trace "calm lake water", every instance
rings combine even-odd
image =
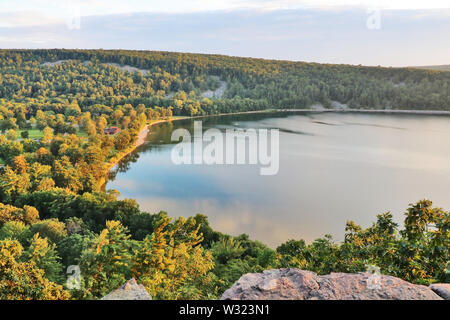
[[[235,235],[246,233],[251,237],[274,247],[289,239],[303,239],[310,241],[329,233],[338,241],[343,240],[346,220],[352,220],[366,228],[376,219],[376,215],[390,210],[397,222],[403,222],[403,214],[409,203],[425,198],[433,200],[434,204],[450,210],[450,118],[442,116],[339,113],[277,113],[267,114],[226,116],[203,119],[203,129],[216,128],[223,130],[227,128],[280,128],[280,163],[278,175],[261,177],[258,165],[176,165],[171,162],[171,151],[174,145],[170,141],[171,131],[179,127],[192,129],[193,120],[185,120],[153,126],[146,143],[123,161],[113,171],[106,189],[117,189],[121,194],[121,198],[132,198],[137,200],[143,210],[153,213],[163,210],[174,216],[190,216],[200,213],[207,215],[213,228],[222,232]]]

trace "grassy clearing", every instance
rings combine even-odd
[[[21,132],[26,131],[30,132],[29,133],[29,139],[41,139],[43,136],[43,131],[42,131],[38,129],[30,129],[26,130],[26,129],[24,130],[17,130],[18,136],[18,138],[21,138]],[[76,135],[80,137],[86,137],[87,135],[87,133],[81,130],[77,130]]]
[[[17,130],[18,134],[18,137],[21,138],[21,132],[26,131],[28,131],[30,140],[31,139],[41,139],[43,136],[43,132],[41,130],[37,129],[31,129],[27,130]]]
[[[87,137],[87,133],[86,132],[81,130],[77,130],[76,135],[79,137]]]

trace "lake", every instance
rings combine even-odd
[[[207,215],[211,225],[215,230],[234,235],[244,233],[274,248],[288,239],[303,239],[309,242],[330,233],[337,241],[343,241],[346,220],[352,220],[366,228],[376,220],[376,215],[388,211],[392,212],[396,222],[403,222],[403,214],[410,203],[426,198],[445,209],[450,209],[450,117],[443,116],[347,113],[278,113],[248,114],[203,118],[203,130],[214,128],[222,130],[229,128],[279,128],[279,173],[272,176],[261,176],[257,165],[174,165],[171,160],[171,153],[174,143],[170,141],[172,131],[180,127],[192,130],[193,120],[183,120],[153,125],[145,143],[113,169],[106,188],[119,190],[122,198],[132,198],[137,200],[143,210],[153,213],[163,210],[173,217],[182,216],[187,217],[200,213]]]

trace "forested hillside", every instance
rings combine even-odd
[[[431,70],[446,71],[450,71],[450,65],[434,65],[430,66],[418,66],[414,68],[425,69]]]
[[[30,51],[2,50],[1,55],[1,98],[25,101],[31,98],[47,103],[55,96],[63,100],[76,100],[83,111],[97,104],[113,107],[120,104],[130,103],[135,107],[142,102],[147,106],[174,107],[174,115],[192,115],[271,108],[306,108],[318,102],[328,108],[333,100],[353,108],[429,109],[446,110],[450,109],[450,73],[406,68],[392,68],[334,65],[242,58],[215,55],[138,51],[34,50]],[[218,86],[213,74],[229,84],[223,98],[213,104],[200,96],[201,92]],[[116,63],[122,66],[129,65],[149,72],[128,74],[101,63]],[[56,66],[55,70],[41,66],[43,62],[74,60],[67,64],[63,63]]]
[[[145,125],[160,119],[272,108],[305,108],[319,104],[330,108],[335,101],[353,108],[372,108],[450,110],[450,72],[315,64],[206,55],[159,52],[86,50],[0,50],[0,299],[98,299],[134,276],[157,299],[215,299],[244,273],[276,267],[297,267],[323,273],[334,271],[362,271],[369,264],[379,265],[382,271],[418,283],[445,281],[449,243],[449,214],[423,200],[406,211],[405,229],[399,231],[390,214],[380,215],[373,226],[363,229],[352,222],[347,225],[345,243],[335,244],[329,236],[310,244],[292,240],[274,250],[243,235],[235,237],[216,232],[210,228],[206,215],[172,221],[165,212],[154,214],[142,212],[134,200],[118,200],[116,190],[102,191],[100,184],[107,171],[107,162],[114,162],[135,144],[138,134]],[[67,286],[67,267],[77,265],[81,269],[80,287]],[[112,126],[121,131],[113,134],[103,131]],[[204,92],[213,92],[208,99]]]

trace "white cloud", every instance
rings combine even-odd
[[[250,9],[267,10],[313,8],[318,9],[338,9],[348,7],[361,7],[388,9],[409,9],[413,10],[422,9],[450,8],[450,2],[446,0],[429,0],[425,1],[415,0],[297,0],[167,0],[163,1],[159,0],[25,0],[21,1],[13,0],[1,0],[0,5],[0,28],[21,27],[60,23],[64,23],[74,15],[91,16],[144,12],[157,13],[188,13],[223,10]]]
[[[81,7],[81,28],[69,28],[66,24],[72,12],[61,4],[60,11],[45,8],[53,1],[28,0],[33,6],[26,8],[19,2],[14,12],[4,12],[4,2],[0,2],[0,48],[7,48],[112,48],[217,53],[232,55],[321,62],[403,66],[408,65],[448,64],[449,41],[443,41],[450,31],[450,9],[428,10],[383,10],[380,30],[368,30],[366,23],[368,15],[365,7],[327,7],[332,1],[316,0],[316,8],[300,8],[296,10],[274,10],[276,5],[291,8],[295,5],[305,5],[309,1],[278,0],[223,0],[219,1],[203,0],[183,1],[179,8],[173,5],[172,12],[186,7],[184,14],[164,13],[132,13],[139,0],[128,0],[129,6],[123,1],[104,0],[78,1],[86,7]],[[174,4],[180,1],[167,0],[151,10],[162,10],[170,3]],[[231,5],[248,10],[233,9],[205,12],[206,8],[228,9]],[[351,0],[344,0],[339,3],[357,3]],[[39,10],[35,7],[38,2],[43,6]],[[120,14],[105,14],[115,12],[120,10]],[[207,7],[200,6],[208,1]],[[191,5],[188,14],[187,4]],[[106,8],[107,3],[112,4]]]
[[[427,9],[450,8],[450,2],[447,0],[429,0],[425,1],[421,0],[283,0],[279,1],[267,1],[274,5],[277,3],[284,3],[285,6],[290,7],[300,6],[315,7],[340,7],[345,6],[372,7],[388,9],[405,9],[410,10]]]
[[[11,28],[15,27],[36,26],[50,25],[54,24],[63,23],[64,21],[61,16],[49,15],[39,11],[20,11],[18,12],[0,12],[0,28]]]
[[[412,9],[412,10],[423,9],[450,8],[450,2],[447,0],[429,0],[425,1],[417,0],[167,0],[163,1],[159,0],[25,0],[21,1],[13,0],[2,0],[0,3],[0,13],[23,12],[38,12],[41,14],[30,17],[30,20],[40,20],[43,16],[47,17],[51,16],[55,19],[62,19],[75,9],[77,11],[79,10],[82,16],[117,14],[142,12],[187,13],[221,10],[229,10],[247,8],[266,10],[281,9],[320,8],[338,8],[351,6],[364,7],[372,7],[388,9]],[[29,22],[21,22],[27,25],[33,25]]]

